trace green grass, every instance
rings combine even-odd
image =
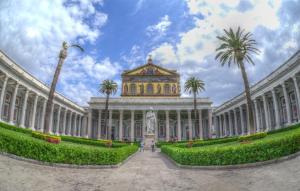
[[[139,149],[136,145],[124,145],[120,147],[114,148],[109,148],[101,146],[93,145],[88,145],[69,142],[63,141],[59,144],[54,144],[32,137],[27,131],[17,130],[9,125],[0,122],[0,151],[13,154],[27,158],[42,161],[53,163],[59,163],[85,165],[111,165],[120,163],[124,160]]]
[[[265,137],[260,139],[252,140],[246,143],[242,143],[235,141],[219,144],[214,144],[203,146],[204,145],[190,148],[182,147],[175,145],[165,145],[161,147],[162,152],[170,156],[174,160],[180,164],[187,165],[201,165],[205,166],[214,165],[228,165],[250,163],[269,160],[279,158],[296,152],[300,150],[300,125],[297,125],[297,127],[288,128],[283,131],[272,132]]]

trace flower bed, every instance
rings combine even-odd
[[[32,131],[32,137],[47,141],[48,142],[52,143],[57,144],[61,142],[61,138],[58,136],[51,135],[47,134],[44,134],[40,132]]]
[[[161,151],[166,154],[178,163],[184,165],[199,165],[203,166],[216,165],[230,165],[239,164],[250,163],[269,160],[274,159],[294,153],[300,150],[300,129],[298,124],[298,128],[294,128],[283,132],[275,133],[269,135],[265,137],[260,139],[254,140],[246,144],[243,144],[237,141],[220,144],[206,146],[196,147],[188,148],[182,148],[178,146],[174,145],[165,145],[161,147]]]
[[[121,162],[138,150],[138,147],[135,145],[125,145],[121,147],[116,148],[112,148],[98,147],[65,142],[63,141],[59,144],[51,144],[43,140],[37,139],[32,137],[31,134],[18,132],[2,128],[2,125],[0,123],[0,151],[31,159],[53,163],[77,164],[80,165],[112,165],[117,164]]]

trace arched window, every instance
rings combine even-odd
[[[170,85],[169,84],[165,84],[164,87],[164,94],[166,95],[170,95]]]
[[[136,84],[131,84],[130,87],[130,93],[131,95],[135,95],[136,93]]]
[[[147,94],[148,94],[152,95],[153,93],[153,84],[147,84]]]

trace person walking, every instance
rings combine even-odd
[[[155,152],[155,145],[153,139],[151,145],[152,152]]]
[[[142,140],[140,143],[140,152],[143,151],[144,153],[144,142]]]

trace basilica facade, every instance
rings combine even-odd
[[[168,141],[173,139],[180,140],[190,140],[196,138],[209,138],[212,121],[212,110],[211,106],[212,102],[207,98],[197,98],[197,118],[194,119],[193,108],[193,99],[180,97],[181,88],[180,87],[180,74],[175,70],[169,70],[153,63],[150,57],[145,64],[131,70],[125,71],[121,74],[122,80],[121,97],[111,98],[109,102],[109,113],[108,128],[104,128],[104,118],[105,98],[99,97],[92,97],[89,102],[89,107],[88,114],[90,134],[89,136],[93,138],[106,138],[108,134],[108,129],[112,130],[111,134],[113,139],[118,140],[138,141],[143,139],[146,129],[145,118],[146,112],[153,109],[157,119],[157,123],[155,126],[155,139]],[[200,125],[193,127],[196,119],[198,125],[200,119]]]

